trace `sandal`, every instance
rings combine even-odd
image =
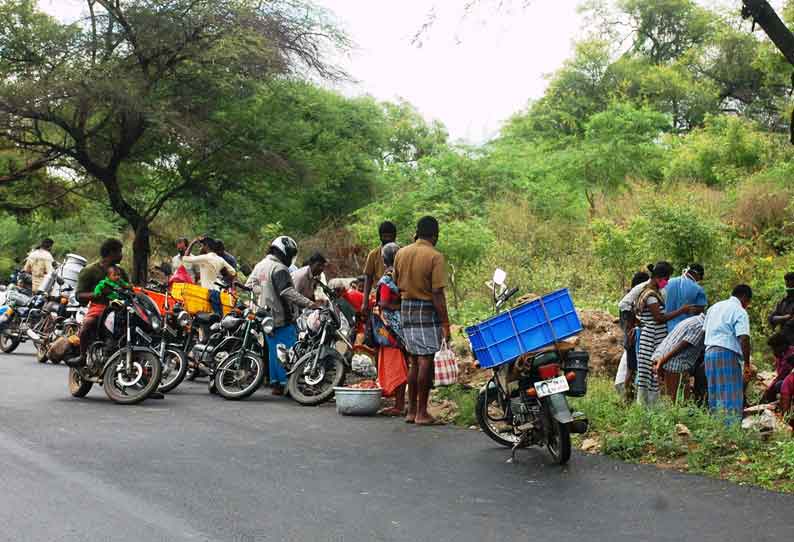
[[[378,412],[378,415],[388,417],[401,417],[405,415],[405,413],[393,407],[385,408]]]

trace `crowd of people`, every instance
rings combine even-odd
[[[382,410],[383,415],[404,417],[408,424],[433,425],[440,423],[428,413],[428,402],[434,376],[434,356],[451,337],[445,293],[446,277],[444,256],[435,248],[439,238],[439,222],[428,215],[418,221],[413,243],[403,247],[397,243],[397,227],[389,221],[379,226],[380,245],[369,252],[362,274],[351,281],[326,280],[327,258],[321,253],[311,254],[300,268],[295,265],[298,244],[289,236],[279,236],[268,245],[265,257],[244,275],[235,257],[227,252],[222,242],[205,235],[190,241],[185,238],[176,240],[176,253],[170,263],[160,267],[173,281],[196,283],[207,289],[210,300],[224,288],[235,283],[244,284],[252,293],[259,306],[268,308],[274,321],[274,331],[267,339],[269,354],[269,378],[274,395],[284,394],[288,376],[278,360],[277,345],[291,347],[297,340],[296,321],[302,310],[318,308],[328,300],[323,292],[333,291],[342,311],[348,319],[357,323],[357,334],[375,355],[379,383],[387,397],[394,397],[394,406]],[[122,267],[123,245],[120,240],[110,239],[101,244],[99,259],[85,266],[78,277],[75,295],[80,303],[88,307],[80,332],[81,360],[86,363],[87,347],[95,341],[101,316],[120,288],[129,288],[129,278]],[[28,255],[24,268],[32,276],[34,291],[53,269],[52,240],[46,239]],[[330,290],[317,286],[331,284]]]
[[[692,397],[700,403],[707,403],[711,411],[722,411],[730,423],[740,420],[747,405],[746,394],[749,377],[751,347],[748,309],[753,297],[752,289],[746,284],[737,285],[729,298],[710,305],[701,283],[706,275],[702,265],[693,263],[672,279],[674,269],[667,261],[648,266],[648,272],[637,272],[633,278],[631,288],[618,304],[624,337],[625,380],[623,387],[628,401],[635,400],[642,405],[653,405],[662,393],[674,399]],[[790,412],[794,389],[794,272],[785,276],[787,294],[768,319],[774,333],[768,340],[775,359],[777,377],[762,398],[766,402],[779,401],[780,410],[785,414]]]

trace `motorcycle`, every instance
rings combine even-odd
[[[501,445],[512,449],[512,456],[515,461],[517,450],[531,446],[545,446],[556,463],[563,465],[569,461],[571,454],[571,434],[586,433],[589,422],[582,413],[571,413],[566,396],[583,396],[586,392],[586,378],[589,356],[587,352],[566,350],[557,345],[551,349],[522,355],[513,360],[493,368],[493,376],[481,390],[478,396],[475,412],[479,427],[488,437]],[[501,270],[497,270],[490,285],[495,315],[518,292],[518,288],[508,289],[505,284],[506,274]]]
[[[277,345],[278,356],[288,375],[288,392],[295,401],[304,406],[318,405],[331,399],[334,394],[334,388],[342,385],[351,366],[353,351],[351,336],[354,330],[339,308],[336,294],[326,286],[320,284],[330,303],[323,308],[306,311],[298,318],[298,341],[289,349],[282,345]],[[346,349],[344,356],[336,347],[340,341],[345,345]]]
[[[84,397],[95,384],[102,385],[107,396],[113,401],[120,404],[135,404],[144,400],[159,387],[162,373],[162,360],[168,350],[165,341],[160,341],[160,351],[154,350],[155,336],[161,334],[163,327],[163,319],[156,304],[144,294],[118,291],[118,299],[112,301],[97,323],[99,327],[98,340],[88,346],[86,364],[81,364],[78,359],[65,360],[69,368],[69,391],[73,397]]]
[[[14,287],[6,290],[6,303],[0,310],[0,351],[7,354],[13,353],[20,345],[30,340],[34,340],[38,337],[33,333],[33,329],[44,316],[43,308],[47,300],[46,296],[39,294],[34,295],[29,289]]]
[[[32,329],[31,337],[36,347],[36,359],[41,363],[46,363],[48,359],[48,352],[51,345],[61,337],[70,337],[79,333],[79,326],[76,317],[79,306],[74,298],[69,296],[72,288],[64,288],[59,296],[49,297],[42,310],[44,315]],[[56,364],[60,361],[51,361]]]

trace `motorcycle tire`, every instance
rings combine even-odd
[[[249,397],[262,385],[265,375],[264,363],[260,357],[249,353],[233,354],[223,361],[216,369],[214,381],[217,392],[224,398],[228,400],[239,400]],[[253,370],[257,371],[251,379],[247,379],[239,389],[233,387],[240,376],[247,376],[247,372]]]
[[[114,403],[128,405],[140,403],[158,388],[161,379],[162,369],[159,358],[153,352],[143,351],[132,351],[134,375],[127,375],[122,373],[125,364],[126,348],[118,351],[112,356],[105,369],[103,376],[103,386],[106,394]],[[120,380],[124,378],[131,378],[130,384],[126,384]]]
[[[78,369],[74,368],[69,368],[68,381],[69,392],[73,397],[80,398],[85,397],[91,389],[93,385],[93,382],[85,380],[80,374]]]
[[[498,391],[495,387],[487,386],[486,389],[481,390],[478,396],[475,413],[478,424],[481,429],[487,436],[500,445],[511,449],[519,439],[512,431],[512,426],[508,426],[508,431],[499,431],[494,421],[487,415],[492,406],[498,407]],[[505,424],[509,425],[506,421]]]
[[[165,354],[166,358],[163,363],[169,365],[169,369],[163,368],[161,380],[158,390],[163,393],[169,393],[179,386],[185,379],[188,369],[188,362],[187,357],[184,352],[177,348],[167,348]],[[172,366],[172,362],[177,365]]]
[[[318,393],[309,394],[305,393],[304,386],[315,387],[308,384],[302,371],[302,367],[295,371],[289,378],[287,390],[289,394],[295,401],[304,406],[313,406],[318,405],[330,400],[334,394],[334,388],[340,386],[344,382],[346,370],[346,366],[341,354],[333,355],[333,354],[320,361],[326,364],[330,362],[334,365],[334,376],[329,379],[327,372],[319,384]]]
[[[21,342],[21,339],[19,335],[11,336],[3,334],[0,334],[0,351],[6,354],[11,354],[17,349]],[[18,323],[16,328],[18,334]]]
[[[216,385],[215,378],[211,377],[210,377],[208,381],[208,392],[212,395],[217,395],[218,393]]]
[[[549,441],[547,444],[547,448],[550,454],[556,463],[560,465],[565,465],[570,460],[571,454],[571,443],[570,430],[569,425],[553,421],[552,430]]]

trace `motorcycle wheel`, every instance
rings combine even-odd
[[[186,376],[188,369],[188,363],[187,356],[180,350],[176,348],[167,348],[165,352],[165,358],[163,361],[163,368],[161,380],[158,390],[163,393],[167,393],[174,390],[182,383]]]
[[[14,352],[21,343],[21,339],[19,333],[19,321],[14,317],[14,322],[10,327],[9,331],[15,330],[15,335],[0,334],[0,351],[6,354],[10,354]]]
[[[74,368],[69,368],[68,385],[70,394],[74,397],[81,398],[86,396],[93,386],[93,382],[83,379],[78,369]]]
[[[548,450],[555,462],[561,465],[565,465],[569,461],[571,454],[571,444],[570,429],[568,424],[563,424],[552,420],[552,427],[547,446]]]
[[[249,353],[243,354],[232,354],[216,368],[214,382],[219,394],[227,400],[238,400],[246,398],[253,394],[262,384],[265,374],[265,368],[261,358]]]
[[[500,405],[498,399],[498,390],[488,385],[485,389],[480,391],[477,401],[475,412],[478,424],[482,431],[490,438],[502,446],[511,448],[515,445],[519,438],[514,432],[512,426],[508,421],[497,421],[494,419],[503,418],[507,415]]]
[[[217,395],[218,391],[217,392],[216,382],[214,377],[210,377],[208,381],[208,392],[212,395]]]
[[[139,403],[144,400],[158,388],[161,379],[162,369],[159,358],[154,353],[145,351],[132,351],[132,371],[129,375],[125,369],[127,350],[123,349],[116,352],[106,366],[103,378],[103,384],[106,395],[114,402],[127,405]]]
[[[334,393],[334,388],[339,386],[344,382],[346,366],[340,354],[332,354],[320,361],[317,374],[312,379],[310,374],[307,382],[307,376],[303,372],[303,365],[290,376],[288,383],[288,391],[292,398],[301,405],[308,406],[318,405],[331,399]],[[322,376],[318,371],[323,371]],[[317,383],[312,382],[319,379]]]

